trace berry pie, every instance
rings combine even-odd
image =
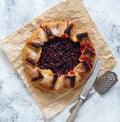
[[[92,70],[95,58],[95,50],[87,32],[81,27],[78,25],[71,22],[47,22],[39,26],[25,42],[23,58],[24,63],[26,72],[30,79],[32,84],[38,88],[40,89],[44,89],[44,90],[57,92],[58,91],[64,91],[69,90],[73,88],[75,88],[83,84],[90,75],[91,70]]]

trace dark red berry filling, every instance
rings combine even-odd
[[[79,58],[81,54],[80,51],[80,46],[79,42],[76,43],[70,40],[72,39],[68,38],[63,38],[55,37],[55,38],[48,40],[45,44],[44,42],[44,47],[43,45],[41,56],[38,62],[38,66],[42,69],[50,69],[54,72],[52,73],[61,74],[66,74],[73,69],[74,69],[74,68],[79,62]]]

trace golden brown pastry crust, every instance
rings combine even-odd
[[[75,88],[82,85],[90,75],[95,58],[95,51],[93,47],[93,45],[89,37],[87,32],[83,29],[77,25],[71,22],[49,22],[43,24],[34,31],[33,33],[27,40],[24,47],[23,59],[25,67],[26,72],[30,79],[31,79],[31,83],[35,86],[40,89],[44,89],[45,90],[54,92],[70,90],[70,89]],[[40,58],[42,50],[42,46],[45,44],[43,43],[48,41],[48,38],[53,38],[57,36],[58,37],[69,37],[74,42],[79,42],[81,47],[81,53],[82,53],[79,60],[80,62],[73,70],[66,75],[59,75],[61,76],[54,74],[49,68],[48,70],[44,69],[40,69],[37,64],[37,63]],[[88,67],[86,68],[85,62],[87,62]],[[87,54],[86,52],[87,50]]]

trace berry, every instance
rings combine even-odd
[[[54,37],[56,38],[51,39],[51,41],[48,41],[43,45],[42,50],[41,56],[38,62],[38,66],[41,68],[48,69],[50,69],[54,72],[52,73],[59,74],[67,74],[68,72],[73,70],[75,66],[79,63],[79,58],[81,54],[80,51],[80,45],[78,41],[77,43],[73,42],[70,38],[67,37],[67,38]]]

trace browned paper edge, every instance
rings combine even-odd
[[[112,53],[109,49],[106,42],[105,42],[103,38],[98,31],[96,26],[90,17],[82,2],[79,0],[73,0],[75,1],[68,0],[68,1],[60,3],[46,12],[29,23],[23,27],[19,30],[9,36],[4,40],[3,39],[2,47],[4,51],[15,68],[21,77],[22,77],[23,81],[34,98],[40,107],[44,114],[47,119],[53,116],[59,112],[63,110],[69,105],[77,99],[79,95],[82,88],[81,87],[74,90],[63,93],[48,93],[44,91],[41,90],[41,91],[33,87],[30,82],[25,72],[22,59],[22,53],[25,41],[31,34],[39,25],[39,24],[50,21],[67,21],[69,20],[74,22],[78,24],[87,30],[91,39],[94,44],[97,54],[97,59],[100,59],[102,62],[102,67],[100,73],[101,74],[102,74],[107,71],[112,69],[115,65],[116,61]]]

